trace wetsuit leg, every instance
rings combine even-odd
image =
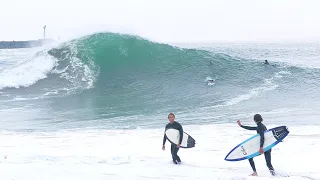
[[[181,162],[180,158],[177,154],[179,150],[179,148],[177,148],[175,144],[171,144],[171,152],[173,161],[176,161]]]
[[[249,161],[253,171],[256,172],[255,164],[252,157],[251,159],[250,157]]]
[[[271,149],[267,151],[264,153],[264,154],[267,166],[269,169],[270,170],[274,170],[274,169],[271,163]]]
[[[171,144],[171,152],[172,158],[174,163],[176,163],[176,159],[174,153],[174,144]]]
[[[179,156],[177,154],[179,150],[180,149],[175,146],[174,152],[177,162],[181,162],[181,160]]]

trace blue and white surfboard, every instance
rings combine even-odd
[[[239,161],[252,158],[261,154],[257,151],[259,151],[260,145],[260,135],[256,134],[238,145],[229,152],[225,158],[226,161]],[[280,142],[289,134],[289,129],[285,126],[280,126],[265,131],[264,134],[265,139],[263,148],[264,152],[270,149],[276,145]]]

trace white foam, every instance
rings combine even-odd
[[[68,60],[66,61],[70,61],[67,66],[61,69],[57,69],[57,68],[53,69],[52,73],[60,74],[60,78],[66,79],[67,80],[72,83],[76,90],[77,89],[89,89],[93,87],[94,83],[99,75],[99,70],[97,66],[95,64],[90,57],[87,57],[87,63],[85,63],[80,59],[76,57],[77,51],[78,53],[77,45],[74,44],[74,42],[70,42],[65,45],[66,47],[67,45],[70,49],[68,59],[61,60],[63,61]]]
[[[165,152],[161,151],[163,132],[163,128],[154,130],[117,130],[104,131],[100,130],[82,131],[73,131],[37,133],[27,133],[1,132],[0,158],[0,177],[5,180],[9,179],[22,180],[30,179],[34,180],[43,179],[49,180],[92,179],[98,180],[107,179],[123,180],[142,179],[182,179],[186,180],[205,179],[243,179],[256,179],[249,176],[251,169],[248,161],[230,162],[224,161],[224,157],[232,148],[245,139],[256,133],[239,128],[236,124],[222,124],[218,125],[194,126],[184,126],[185,131],[195,138],[197,142],[196,147],[191,149],[180,149],[179,154],[183,162],[181,165],[173,165],[171,161],[169,143]],[[288,180],[301,179],[320,179],[320,170],[313,162],[319,162],[320,158],[317,154],[320,142],[319,138],[320,126],[305,126],[303,127],[289,127],[290,133],[288,137],[274,148],[272,152],[272,163],[276,170],[282,174],[289,174]],[[256,167],[262,179],[273,179],[266,168],[264,157],[260,156],[255,158]],[[308,133],[313,130],[313,134]]]
[[[266,92],[267,91],[275,90],[279,85],[275,84],[274,77],[278,78],[282,78],[283,77],[278,75],[281,74],[283,74],[283,72],[277,72],[279,73],[275,73],[274,76],[268,79],[265,79],[265,82],[260,86],[256,88],[251,89],[247,94],[243,94],[236,97],[232,99],[231,99],[224,104],[222,105],[218,105],[214,107],[226,106],[229,106],[237,104],[243,101],[245,101],[258,96],[261,94]]]
[[[27,87],[37,82],[38,81],[47,77],[47,73],[55,66],[56,61],[57,60],[45,53],[42,54],[37,56],[36,56],[24,61],[13,67],[9,68],[5,70],[0,73],[0,89],[7,88],[12,88]]]
[[[274,74],[271,78],[265,79],[263,84],[256,88],[251,89],[248,93],[239,95],[233,98],[226,101],[225,103],[217,105],[212,106],[208,106],[200,108],[198,109],[201,110],[207,110],[207,109],[223,107],[235,105],[241,103],[241,102],[249,100],[262,94],[268,91],[270,91],[274,90],[280,86],[276,83],[277,79],[280,79],[284,76],[282,75],[287,75],[291,73],[287,71],[280,71],[275,73]]]
[[[40,48],[25,49],[20,51],[12,50],[6,50],[2,52],[6,58],[4,62],[7,64],[2,72],[0,72],[0,90],[6,88],[13,88],[28,87],[38,82],[39,80],[47,78],[47,74],[57,74],[61,78],[70,82],[69,84],[65,84],[61,87],[60,85],[52,84],[50,88],[46,89],[41,89],[45,92],[18,96],[15,96],[5,101],[20,101],[41,99],[48,98],[55,96],[61,96],[71,94],[80,90],[92,88],[99,74],[99,68],[89,59],[87,64],[83,62],[75,56],[77,49],[75,45],[71,43],[67,44],[71,49],[70,59],[59,60],[48,54],[47,50],[52,48],[51,45],[48,49]],[[57,70],[60,61],[70,61],[66,63],[62,62],[67,65]],[[6,92],[1,92],[2,97],[6,95]]]

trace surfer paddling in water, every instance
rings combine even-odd
[[[171,113],[168,115],[169,123],[166,125],[165,130],[172,128],[170,129],[175,129],[179,131],[180,136],[179,140],[179,144],[177,144],[171,143],[171,153],[173,161],[175,164],[181,163],[181,159],[180,158],[177,154],[179,150],[181,142],[182,142],[183,133],[183,129],[180,123],[176,122],[175,119],[175,115],[172,113]],[[163,139],[163,144],[162,148],[163,152],[165,149],[166,137],[165,133]]]
[[[254,116],[254,120],[257,125],[257,127],[255,127],[243,126],[240,121],[240,120],[237,121],[238,125],[243,128],[249,130],[256,130],[257,132],[260,136],[260,149],[258,150],[260,154],[264,154],[267,166],[269,169],[270,173],[274,176],[275,174],[274,169],[271,163],[271,149],[265,152],[264,153],[263,147],[265,139],[264,136],[264,131],[267,130],[266,126],[263,124],[262,123],[263,120],[261,115],[259,114],[255,114]],[[253,158],[250,158],[249,161],[251,166],[253,170],[252,176],[257,176],[257,174]]]

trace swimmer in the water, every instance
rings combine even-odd
[[[216,81],[212,80],[208,80],[209,83],[214,83]]]
[[[265,60],[264,64],[269,64],[268,60]]]

